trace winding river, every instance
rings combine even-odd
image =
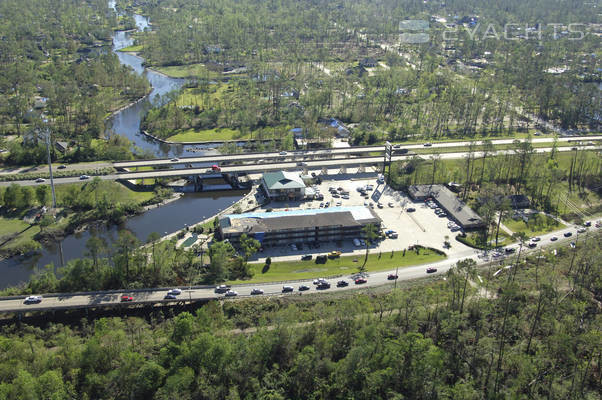
[[[42,269],[46,265],[53,264],[56,268],[70,260],[86,256],[86,243],[92,235],[100,236],[110,244],[116,239],[119,231],[125,229],[130,231],[143,243],[151,232],[163,234],[172,233],[189,225],[215,214],[240,199],[247,192],[243,191],[224,191],[222,192],[196,193],[185,194],[178,200],[128,219],[126,223],[120,226],[113,226],[100,225],[83,232],[67,236],[62,241],[47,245],[37,252],[0,261],[0,289],[12,286],[28,280],[31,275]],[[151,103],[164,94],[182,86],[186,81],[179,79],[174,79],[144,68],[142,64],[143,60],[135,55],[116,51],[134,44],[129,32],[117,31],[113,37],[113,50],[117,55],[121,63],[130,66],[137,74],[144,74],[152,86],[152,91],[147,98],[128,107],[114,115],[108,125],[112,132],[128,137],[137,146],[151,152],[158,157],[197,155],[204,153],[193,152],[185,146],[161,144],[145,137],[140,132],[140,123]],[[134,15],[138,30],[143,30],[150,27],[148,19],[139,15]],[[115,1],[109,1],[109,7],[115,10]]]

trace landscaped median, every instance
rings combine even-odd
[[[268,266],[263,263],[256,263],[250,264],[250,268],[254,277],[249,280],[240,280],[227,282],[233,284],[274,282],[292,280],[312,279],[318,277],[329,277],[352,274],[358,272],[358,268],[364,263],[365,254],[330,258],[324,263],[316,263],[315,257],[307,261],[296,261],[274,262]],[[374,272],[392,270],[398,267],[404,267],[437,262],[446,258],[445,254],[438,250],[416,246],[415,249],[381,253],[372,251],[369,255],[366,267],[366,272]]]

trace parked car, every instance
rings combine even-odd
[[[120,299],[121,302],[129,302],[133,301],[133,297],[128,295],[125,295],[125,294],[121,296]]]
[[[576,247],[576,243],[575,242],[571,242],[570,245],[570,247],[574,249]]]
[[[359,247],[361,244],[359,240],[360,239],[355,238],[354,240],[353,238],[353,242],[354,246]]]
[[[398,279],[398,275],[391,273],[392,274],[388,274],[387,279],[390,280],[396,280]]]
[[[45,182],[45,179],[43,178],[38,178],[34,181],[37,183],[40,183]]]
[[[316,256],[316,263],[325,263],[327,260],[327,255],[320,255]]]
[[[301,259],[303,261],[311,260],[313,256],[310,254],[306,254],[302,256]]]
[[[340,256],[341,254],[341,252],[339,251],[331,251],[328,255],[329,258],[336,258]]]
[[[33,304],[40,303],[42,300],[42,296],[31,295],[33,296],[29,296],[24,299],[24,304]]]
[[[356,286],[358,284],[363,284],[367,282],[367,279],[363,278],[364,277],[360,277],[356,279],[355,278],[355,282]]]
[[[178,288],[175,288],[170,290],[169,289],[168,294],[171,294],[176,296],[181,294],[182,292],[182,290]]]
[[[220,285],[215,288],[215,293],[223,293],[227,292],[230,288],[230,286],[226,285]]]
[[[81,180],[86,180],[90,178],[89,176],[84,174],[85,175],[82,175],[78,178]]]
[[[283,286],[282,291],[283,293],[292,292],[294,291],[294,288],[291,286]]]
[[[410,212],[415,212],[416,210],[416,209],[412,207],[410,207],[405,211]]]
[[[337,282],[337,287],[345,287],[349,285],[349,283],[347,281],[341,280]]]
[[[380,202],[378,202],[377,205],[377,207],[382,209],[383,207],[384,209],[384,205]]]
[[[426,273],[433,273],[437,272],[437,268],[431,267],[430,267],[426,269]]]
[[[234,297],[238,295],[238,293],[237,292],[232,290],[228,290],[225,294],[226,297]]]
[[[394,203],[393,202],[389,202],[388,205],[389,207],[393,208],[394,207]]]
[[[310,290],[309,286],[305,285],[300,285],[298,289],[300,291],[305,291]]]
[[[263,290],[258,288],[254,288],[250,293],[252,295],[260,295],[264,293],[264,291]]]

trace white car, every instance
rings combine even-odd
[[[24,299],[24,303],[26,304],[30,304],[39,303],[42,301],[42,296],[29,296]]]
[[[169,161],[174,162],[178,162],[179,160],[179,158],[175,158],[177,157],[173,158]]]
[[[236,291],[230,290],[225,293],[226,298],[227,297],[234,297],[238,295],[238,293]]]
[[[282,151],[278,153],[280,154],[279,155],[283,156],[287,155],[287,152],[286,151]]]
[[[586,228],[584,227],[580,227],[582,228],[577,229],[577,233],[584,233],[586,232]]]
[[[361,244],[360,240],[356,238],[354,239],[353,240],[353,244],[357,247],[359,247]]]
[[[169,289],[168,294],[174,295],[176,296],[181,294],[182,292],[182,290],[178,288],[175,288],[170,290]]]
[[[542,239],[539,237],[535,237],[530,240],[533,242],[538,242]]]
[[[78,178],[81,180],[86,180],[90,178],[88,175],[82,175]]]
[[[38,178],[34,181],[37,183],[40,183],[45,182],[45,179],[43,178]]]

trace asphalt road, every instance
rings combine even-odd
[[[154,166],[187,164],[196,163],[219,164],[224,162],[237,161],[274,160],[285,158],[295,161],[303,161],[310,157],[320,157],[336,155],[348,155],[369,152],[384,152],[384,146],[368,146],[314,150],[287,152],[286,156],[275,152],[251,153],[246,154],[226,155],[217,155],[181,158],[176,161],[171,159],[160,159],[120,162],[113,163],[114,168],[129,168],[145,166]],[[461,147],[468,146],[472,142],[466,141],[459,141],[457,142],[448,142],[434,143],[429,148],[438,148]],[[602,136],[585,136],[583,137],[558,138],[558,142],[602,140]],[[532,143],[553,143],[554,138],[550,137],[537,137],[532,139]],[[515,139],[501,139],[492,141],[492,145],[499,145],[512,144]],[[413,144],[409,145],[402,145],[401,148],[411,150],[425,148],[424,144]],[[481,141],[474,142],[479,145],[484,143]],[[526,139],[520,139],[522,142]]]
[[[0,312],[18,312],[37,311],[99,307],[112,307],[120,305],[120,295],[125,294],[133,296],[134,300],[122,305],[127,306],[139,304],[159,304],[167,293],[167,289],[151,289],[141,292],[96,292],[92,294],[66,294],[45,297],[40,304],[24,304],[24,296],[0,299]],[[399,281],[409,280],[427,276],[426,267],[436,267],[438,272],[429,275],[443,274],[452,267],[460,260],[470,258],[474,260],[481,266],[494,261],[504,265],[511,265],[514,255],[504,264],[504,258],[493,259],[489,257],[483,258],[484,252],[470,249],[452,258],[431,264],[400,268],[397,272]],[[252,285],[237,285],[232,288],[239,294],[236,298],[251,296],[252,288],[258,288],[264,291],[264,296],[306,295],[310,295],[319,292],[310,280],[303,281],[256,284]],[[357,285],[347,276],[330,280],[331,288],[323,291],[330,292],[374,287],[386,284],[394,285],[394,281],[387,280],[388,274],[396,270],[370,273],[365,284]],[[587,233],[577,234],[575,225],[564,229],[540,236],[541,240],[535,249],[523,248],[523,252],[537,252],[540,248],[555,245],[567,245],[570,241],[580,242]],[[208,299],[225,298],[224,294],[216,294],[213,288],[181,288],[183,292],[177,298],[188,301]],[[294,286],[296,291],[286,294],[282,293],[283,284]],[[345,280],[349,282],[349,286],[341,288],[336,287],[337,280]],[[298,288],[302,284],[309,286],[310,290],[299,293]],[[574,236],[567,238],[563,237],[564,232],[572,232]],[[559,240],[554,242],[550,241],[551,236],[556,236]],[[594,226],[596,221],[592,221],[592,226],[588,230],[597,230]],[[518,244],[507,246],[518,249]],[[174,303],[179,300],[166,300]]]
[[[227,166],[221,167],[221,173],[234,173],[241,172],[250,173],[298,169],[318,170],[330,167],[350,167],[362,165],[367,166],[382,163],[382,156],[374,157],[342,158],[332,158],[321,160],[305,161],[303,166],[298,165],[298,161],[287,161],[272,163],[261,163]],[[211,174],[216,174],[206,167],[198,168],[173,169],[113,174],[98,176],[102,180],[131,180],[149,178],[167,178],[196,175]],[[34,186],[48,184],[50,180],[40,183],[31,180],[0,182],[0,186],[8,186],[14,183],[24,186]],[[432,154],[438,154],[444,159],[464,158],[469,152],[438,153],[434,150]],[[74,183],[83,181],[78,177],[68,177],[66,178],[55,178],[53,183],[58,184]],[[398,155],[392,157],[393,162],[406,159],[414,155]],[[553,148],[535,148],[534,152],[539,153],[550,152]],[[513,153],[513,150],[497,150],[496,155]],[[571,151],[572,147],[560,147],[555,150],[561,152]],[[478,151],[473,153],[478,159],[483,153]],[[587,149],[600,149],[600,146],[588,146]],[[419,156],[426,158],[431,154],[426,153]],[[446,146],[451,147],[457,146],[458,141],[452,146]]]

